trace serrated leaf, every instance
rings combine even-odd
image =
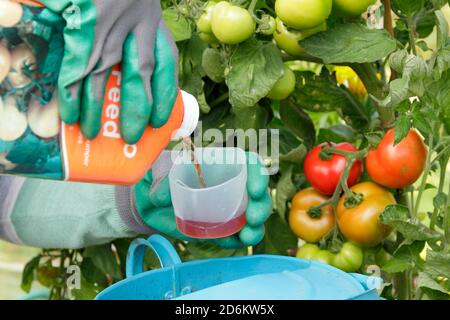
[[[239,45],[233,54],[230,61],[230,70],[226,77],[226,82],[230,92],[230,103],[235,107],[250,107],[255,105],[256,103],[267,95],[274,85],[284,74],[284,65],[281,56],[280,50],[271,42],[263,42],[252,39]]]
[[[300,42],[301,45],[307,53],[323,60],[326,64],[349,63],[371,63],[383,59],[396,49],[396,42],[385,30],[371,29],[364,25],[353,23],[348,23],[335,26],[324,32],[319,33]]]
[[[436,252],[429,250],[427,253],[425,268],[425,271],[434,277],[442,276],[450,279],[450,253]]]
[[[417,287],[420,288],[428,288],[432,290],[438,291],[442,293],[448,294],[447,290],[444,288],[437,282],[431,277],[428,274],[423,272],[419,272],[417,279]]]
[[[445,193],[441,192],[440,191],[433,199],[433,204],[435,208],[439,209],[443,207],[447,204],[447,197],[448,197]]]
[[[402,141],[407,135],[411,128],[411,122],[409,117],[405,115],[400,117],[397,121],[395,125],[394,134],[394,145],[396,145]]]
[[[202,66],[206,74],[209,78],[215,82],[220,83],[225,80],[225,62],[222,55],[219,50],[211,48],[207,48],[203,53],[202,60]]]
[[[163,11],[162,16],[165,22],[175,41],[182,41],[191,38],[192,34],[192,29],[191,25],[188,20],[181,15],[179,13],[176,8],[168,8]]]
[[[396,229],[400,233],[401,233],[406,240],[411,241],[423,241],[438,240],[442,238],[441,234],[428,228],[425,225],[413,223],[409,221],[409,210],[407,207],[400,205],[388,205],[380,217],[380,221],[384,224],[389,225]]]

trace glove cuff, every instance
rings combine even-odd
[[[137,233],[147,235],[156,233],[156,231],[148,226],[142,219],[139,214],[137,210],[136,203],[135,190],[134,186],[117,186],[115,189],[115,197],[116,207],[122,220],[129,228]]]

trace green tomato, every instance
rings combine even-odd
[[[300,46],[299,41],[304,39],[316,33],[327,30],[327,26],[325,22],[317,27],[310,29],[306,29],[301,31],[295,30],[289,30],[283,22],[278,18],[276,18],[276,29],[274,33],[273,32],[273,37],[278,47],[283,50],[290,55],[295,56],[299,56],[305,53],[304,49]]]
[[[286,66],[284,66],[284,75],[277,81],[268,94],[267,97],[273,100],[283,100],[287,98],[295,89],[296,79],[294,72]]]
[[[207,2],[203,10],[204,13],[203,13],[197,21],[196,25],[199,32],[202,33],[212,34],[212,24],[211,26],[212,15],[213,9],[216,4],[216,2],[208,1],[210,2]]]
[[[327,250],[320,250],[320,251],[316,253],[312,256],[311,260],[315,260],[321,262],[325,264],[331,265],[334,259],[335,255],[329,251]]]
[[[392,255],[391,255],[382,248],[376,253],[375,258],[376,262],[378,266],[383,267],[383,265],[387,262],[392,259]]]
[[[201,33],[203,32],[199,33],[199,38],[204,42],[208,44],[217,44],[219,42],[217,38],[212,34],[208,33]]]
[[[376,0],[333,0],[333,13],[341,16],[348,17],[355,17],[359,16],[365,12],[366,12],[369,6],[375,4]]]
[[[258,29],[261,34],[266,35],[271,35],[275,32],[276,28],[276,22],[275,18],[269,15],[263,15],[261,18],[261,22]]]
[[[304,245],[298,249],[296,256],[298,258],[309,260],[311,260],[314,255],[320,251],[320,249],[317,245],[313,244],[306,244]]]
[[[346,242],[342,247],[339,253],[336,254],[332,262],[333,266],[346,272],[355,272],[362,266],[363,260],[363,252],[361,248],[355,244],[350,242]]]
[[[220,42],[231,45],[240,43],[250,38],[253,34],[255,32],[256,24],[251,15],[246,9],[232,5],[229,2],[221,1],[214,6],[212,14],[212,32]]]
[[[324,23],[331,13],[332,7],[332,0],[276,0],[275,9],[277,16],[287,25],[300,30],[313,28]]]

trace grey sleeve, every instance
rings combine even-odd
[[[128,227],[138,233],[148,235],[155,233],[155,230],[154,230],[145,224],[137,210],[136,206],[134,190],[135,190],[134,185],[133,187],[127,186],[117,186],[115,189],[116,206],[118,211],[121,218]]]
[[[21,189],[25,181],[25,178],[20,177],[4,176],[0,176],[0,239],[1,239],[17,244],[22,244],[22,243],[15,231],[11,218],[12,213],[17,199]]]

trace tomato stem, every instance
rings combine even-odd
[[[426,160],[426,165],[422,176],[422,180],[419,188],[414,209],[415,210],[411,212],[411,218],[413,222],[417,222],[418,211],[422,198],[423,194],[425,190],[428,177],[429,174],[431,169],[431,158],[433,147],[433,134],[429,134],[429,148]]]
[[[440,179],[438,189],[438,194],[442,193],[443,191],[446,173],[447,163],[448,165],[448,159],[446,159],[440,162]],[[435,207],[433,211],[430,223],[430,229],[435,231],[435,227],[439,212],[439,208]],[[449,195],[450,197],[450,192]]]
[[[346,196],[346,204],[348,201],[353,208],[363,201],[363,198],[361,194],[354,193],[348,186],[347,182],[350,171],[355,162],[364,158],[368,154],[368,149],[365,149],[355,152],[337,149],[333,147],[329,146],[324,146],[321,152],[328,154],[338,154],[346,157],[346,164],[344,169],[340,177],[340,180],[331,198],[323,203],[317,206],[313,207],[308,210],[308,214],[312,216],[318,210],[328,205],[332,205],[335,209],[339,201],[342,191],[344,191]]]
[[[383,100],[386,94],[384,86],[385,86],[384,82],[378,79],[377,73],[371,64],[366,63],[362,64],[348,64],[358,75],[361,80],[364,84],[369,94],[379,100]],[[393,124],[395,120],[395,113],[393,107],[386,107],[382,106],[378,103],[376,103],[377,108],[383,128],[390,128]]]

